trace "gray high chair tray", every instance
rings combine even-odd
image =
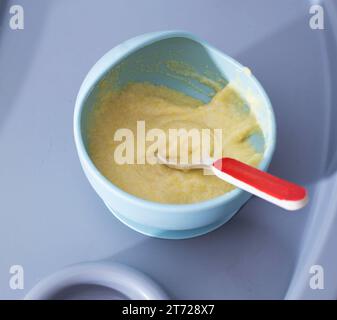
[[[321,1],[324,11],[324,30],[312,29],[309,24],[312,1],[303,0],[209,1],[148,0],[138,1],[123,0],[77,1],[37,0],[32,3],[21,0],[10,1],[2,0],[0,4],[0,254],[0,299],[21,299],[40,280],[66,266],[87,261],[111,261],[131,266],[152,278],[173,299],[297,299],[302,298],[337,299],[337,125],[337,59],[337,2],[332,0]],[[83,173],[74,146],[72,121],[75,99],[81,83],[90,68],[103,54],[122,41],[142,33],[180,28],[193,33],[250,68],[268,93],[274,108],[277,125],[277,146],[269,172],[307,186],[311,203],[299,212],[287,212],[257,198],[251,199],[232,220],[214,232],[189,240],[164,240],[147,237],[130,229],[114,218],[90,186]],[[11,5],[22,5],[24,9],[24,30],[12,30],[9,25]],[[20,264],[24,270],[24,289],[12,290],[9,284],[10,268]],[[316,289],[312,280],[319,270],[324,272],[324,289]],[[96,288],[90,297],[99,297],[104,293]]]

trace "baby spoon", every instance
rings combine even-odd
[[[301,186],[277,177],[248,165],[240,161],[226,157],[215,161],[211,158],[203,159],[200,163],[186,164],[179,164],[178,162],[169,160],[158,153],[157,156],[158,162],[172,168],[183,170],[198,169],[209,169],[219,178],[239,188],[287,210],[297,210],[302,208],[308,203],[307,190]]]

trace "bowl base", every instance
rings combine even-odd
[[[227,222],[235,215],[238,210],[235,211],[224,219],[203,227],[193,229],[179,230],[173,230],[154,228],[148,226],[142,225],[124,217],[113,209],[106,203],[105,204],[110,212],[120,221],[132,229],[144,235],[156,238],[176,240],[181,239],[187,239],[192,238],[206,234],[217,229]]]

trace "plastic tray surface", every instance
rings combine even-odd
[[[22,0],[9,1],[2,0],[0,4],[0,259],[0,299],[21,299],[40,280],[66,266],[87,261],[107,260],[129,265],[148,275],[173,298],[223,299],[230,298],[256,299],[337,298],[337,292],[335,244],[337,240],[337,140],[337,93],[335,89],[337,85],[337,6],[334,0],[323,1],[325,30],[312,30],[309,25],[311,1],[275,0],[239,1],[121,0],[77,1],[35,0],[33,6]],[[72,122],[75,99],[80,85],[91,66],[106,52],[126,39],[147,32],[172,29],[188,30],[249,67],[265,88],[272,102],[276,116],[278,141],[269,172],[305,185],[309,189],[310,205],[298,212],[288,212],[255,198],[250,200],[232,220],[216,231],[194,239],[173,241],[149,238],[133,231],[114,218],[90,186],[83,173],[74,146]],[[10,16],[9,9],[15,3],[24,7],[25,25],[23,30],[11,30],[8,23]],[[23,291],[9,288],[9,268],[13,265],[23,265],[25,278]],[[311,266],[317,264],[324,266],[325,290],[312,290],[309,285]]]

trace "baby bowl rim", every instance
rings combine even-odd
[[[162,212],[178,212],[185,213],[207,209],[227,204],[246,192],[237,188],[224,194],[211,199],[194,203],[178,204],[162,203],[144,199],[129,193],[121,189],[105,177],[94,164],[89,155],[83,141],[81,126],[81,118],[85,102],[93,88],[98,84],[103,76],[117,64],[131,54],[140,49],[159,41],[171,38],[186,38],[196,42],[204,46],[207,50],[211,50],[222,56],[240,70],[246,68],[236,60],[189,32],[178,30],[170,30],[147,33],[131,38],[119,44],[104,54],[91,68],[84,79],[79,90],[76,100],[73,119],[75,145],[84,171],[88,170],[90,174],[108,189],[108,191],[119,197],[140,207],[146,208],[157,209]],[[258,90],[262,96],[267,108],[269,112],[269,143],[264,151],[262,160],[259,165],[260,170],[267,171],[274,152],[276,143],[276,124],[274,111],[270,100],[263,87],[254,75],[251,74],[246,76],[251,77]],[[94,75],[97,68],[101,69],[99,73]],[[114,50],[115,56],[113,59],[110,56]],[[119,54],[116,53],[118,47]],[[109,58],[108,62],[104,61]],[[88,82],[92,84],[87,85]]]

